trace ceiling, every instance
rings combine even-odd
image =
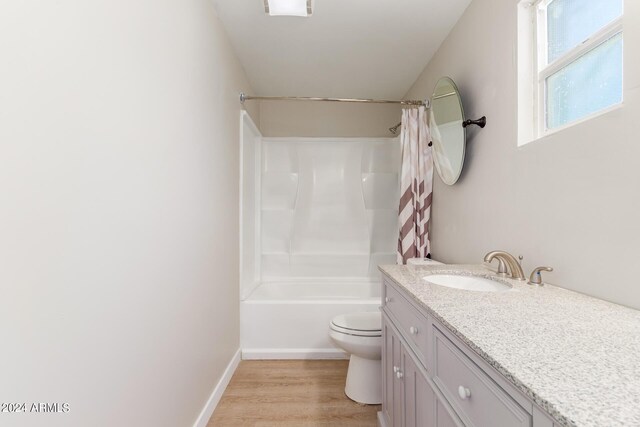
[[[256,95],[267,96],[298,96],[384,98],[400,98],[405,95],[429,61],[471,0],[314,0],[313,14],[310,18],[290,17],[272,17],[265,14],[262,0],[212,0],[235,50],[245,70]]]

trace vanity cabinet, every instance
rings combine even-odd
[[[399,336],[393,329],[389,320],[385,318],[383,322],[383,369],[384,373],[383,386],[383,410],[382,415],[385,419],[385,425],[394,426],[419,427],[435,427],[435,406],[436,402],[434,393],[421,367],[415,360],[407,346],[403,344]]]
[[[416,304],[403,290],[384,277],[383,283],[382,328],[383,350],[382,355],[383,377],[383,398],[382,411],[377,415],[380,427],[528,427],[552,427],[553,423],[523,394],[423,309]]]
[[[531,426],[531,416],[523,409],[483,371],[438,329],[434,327],[434,366],[433,381],[456,410],[465,425],[486,426],[502,426],[527,427]]]
[[[397,377],[398,366],[401,364],[401,357],[402,351],[399,336],[393,332],[391,325],[383,315],[382,328],[382,339],[383,343],[382,354],[383,378],[383,401],[382,414],[387,425],[402,425],[403,396],[400,382]]]
[[[402,353],[401,381],[403,385],[404,395],[404,425],[408,427],[431,427],[435,425],[433,406],[436,402],[434,393],[425,376],[407,348],[403,346]]]

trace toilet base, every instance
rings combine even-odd
[[[350,357],[345,389],[345,394],[351,399],[359,403],[368,404],[380,404],[382,401],[382,383],[381,385],[382,374],[381,359],[375,360],[359,357],[352,354]]]

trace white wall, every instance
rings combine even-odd
[[[71,412],[64,414],[0,414],[0,424],[24,426],[191,426],[239,345],[238,282],[238,92],[251,90],[207,0],[64,0],[3,1],[0,6],[0,286],[0,402],[67,402]]]
[[[364,104],[310,101],[260,101],[260,129],[263,135],[267,137],[391,137],[395,136],[388,129],[401,121],[401,106],[396,104]]]
[[[637,219],[640,208],[640,146],[637,135],[637,122],[640,115],[640,61],[636,52],[640,49],[640,1],[625,0],[624,44],[625,72],[624,107],[519,148],[517,144],[517,73],[516,64],[517,28],[517,0],[474,0],[432,60],[406,96],[413,99],[429,96],[438,78],[443,75],[451,76],[459,86],[468,119],[487,115],[488,125],[483,131],[475,128],[468,132],[468,155],[461,180],[454,187],[447,187],[436,177],[434,187],[433,224],[433,257],[448,262],[480,262],[487,251],[501,248],[524,256],[526,272],[539,265],[551,265],[557,270],[546,277],[549,282],[640,309],[640,293],[635,266],[640,258],[640,224]]]

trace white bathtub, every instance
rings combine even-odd
[[[378,311],[381,304],[380,282],[371,281],[327,279],[320,281],[291,280],[261,283],[245,300],[241,301],[241,343],[243,359],[317,359],[344,358],[348,356],[333,344],[328,335],[329,323],[334,316],[351,312]]]

